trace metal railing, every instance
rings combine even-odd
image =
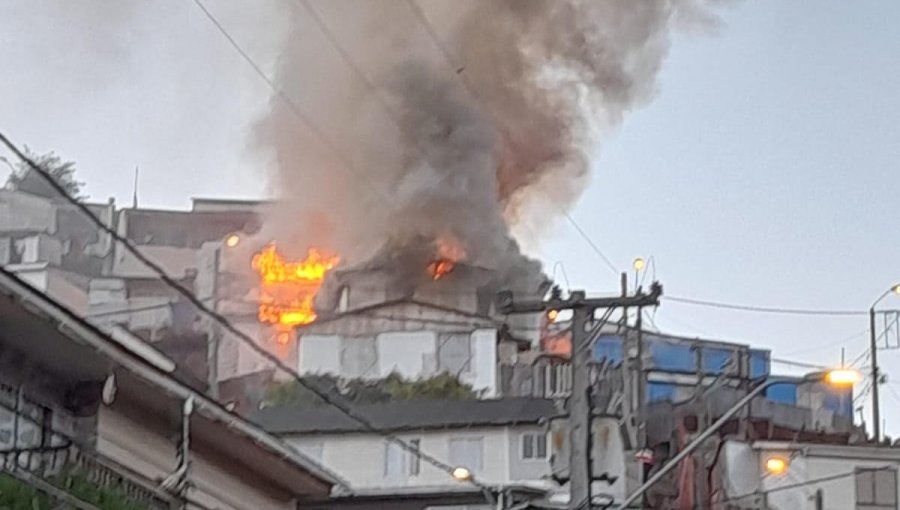
[[[13,434],[0,449],[0,471],[16,475],[27,474],[59,489],[65,490],[64,482],[68,476],[76,476],[96,488],[111,491],[124,498],[152,510],[166,510],[183,507],[183,502],[176,496],[163,490],[153,481],[129,468],[101,455],[89,446],[80,444],[67,436],[46,426],[52,420],[44,419],[45,413],[53,413],[50,409],[28,401],[28,412],[22,412],[24,399],[19,394],[13,408],[0,399],[0,411],[12,412],[14,419]],[[26,430],[33,431],[28,441],[19,441],[19,434]]]

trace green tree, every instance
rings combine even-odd
[[[45,171],[65,190],[67,194],[79,200],[83,200],[87,198],[82,192],[84,183],[75,179],[75,163],[70,161],[64,161],[52,151],[42,155],[35,153],[25,146],[25,155]],[[21,191],[49,198],[60,198],[59,193],[40,175],[27,163],[19,162],[7,181],[7,185]]]
[[[444,373],[428,378],[409,380],[393,372],[385,378],[376,380],[352,379],[343,379],[330,375],[317,375],[304,377],[304,381],[332,398],[340,398],[353,404],[369,404],[408,400],[428,400],[447,399],[456,400],[477,398],[478,394],[471,386],[461,382],[457,377],[449,373]],[[325,404],[320,398],[296,381],[271,386],[266,394],[264,405],[302,405],[317,406]]]

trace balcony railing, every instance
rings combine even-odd
[[[66,435],[48,428],[50,409],[25,401],[20,395],[12,407],[0,398],[0,411],[7,420],[12,416],[12,423],[5,423],[3,429],[9,432],[0,443],[0,471],[29,478],[35,478],[58,489],[68,491],[66,481],[78,480],[80,486],[90,487],[92,492],[101,492],[132,503],[138,507],[153,510],[166,510],[183,507],[182,501],[178,497],[159,488],[154,482],[131,469],[101,455],[88,446],[81,445]]]

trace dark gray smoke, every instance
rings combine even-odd
[[[314,12],[305,11],[301,1],[288,15],[292,26],[277,67],[278,83],[333,145],[323,143],[280,99],[273,99],[271,111],[261,124],[260,137],[274,155],[275,189],[284,202],[270,223],[271,235],[298,249],[320,244],[338,251],[349,264],[364,262],[389,242],[401,247],[410,239],[448,239],[462,246],[470,263],[538,277],[540,265],[526,259],[510,236],[510,227],[523,222],[536,233],[576,202],[588,178],[590,157],[605,133],[618,125],[629,111],[651,100],[675,25],[713,20],[700,0],[458,0],[378,1],[362,2],[323,0],[311,2]],[[347,65],[340,52],[350,56],[358,71]],[[333,40],[314,22],[319,16]],[[427,24],[418,19],[417,8],[427,19]],[[375,87],[368,88],[358,72]]]

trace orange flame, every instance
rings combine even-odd
[[[456,265],[455,262],[446,259],[443,259],[433,262],[429,266],[429,271],[431,274],[434,281],[439,280],[449,273],[452,272]]]
[[[435,242],[439,258],[430,264],[429,263],[428,269],[434,280],[439,280],[455,269],[457,262],[465,258],[466,252],[453,236],[441,236]]]
[[[298,262],[287,262],[272,243],[267,246],[252,259],[252,267],[259,273],[261,282],[258,317],[261,322],[290,327],[312,323],[317,317],[314,308],[314,299],[321,286],[327,272],[334,268],[339,261],[338,257],[325,256],[316,249],[309,249],[306,259]]]

